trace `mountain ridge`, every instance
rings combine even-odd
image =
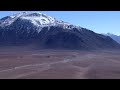
[[[102,34],[108,36],[109,36],[114,40],[120,44],[120,35],[116,35],[111,33],[105,33],[107,34]]]
[[[14,45],[19,44],[26,44],[35,43],[39,46],[43,47],[44,48],[60,48],[77,49],[87,49],[106,48],[119,48],[120,46],[120,45],[108,36],[105,36],[101,34],[96,33],[88,29],[78,26],[56,19],[44,14],[37,12],[28,13],[24,12],[23,12],[9,16],[4,17],[1,19],[0,20],[0,43],[2,44],[9,43]]]

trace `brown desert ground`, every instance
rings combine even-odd
[[[46,49],[42,50],[36,49],[31,49],[24,47],[10,47],[12,48],[5,47],[7,48],[0,48],[0,79],[120,79],[120,50],[93,50],[89,51],[77,50],[58,50]]]

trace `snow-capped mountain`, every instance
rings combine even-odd
[[[23,12],[12,15],[4,17],[5,18],[0,19],[0,45],[18,45],[22,44],[22,45],[26,44],[30,44],[32,43],[36,44],[41,47],[46,48],[65,48],[80,49],[99,48],[116,48],[120,47],[120,45],[112,39],[110,37],[102,35],[103,34],[98,34],[92,31],[82,27],[71,24],[67,22],[62,21],[44,14],[37,12]]]
[[[37,26],[40,26],[49,24],[53,24],[56,20],[53,18],[40,13],[33,13],[21,12],[23,13],[18,13],[11,16],[8,16],[4,18],[1,20],[0,19],[1,25],[0,26],[6,26],[10,25],[14,22],[19,18],[19,19],[28,20],[32,23]]]
[[[113,40],[114,40],[120,44],[120,36],[118,35],[113,34],[109,33],[105,34],[102,35],[110,36]]]
[[[26,20],[30,23],[34,25],[34,27],[38,28],[38,31],[41,31],[39,30],[41,27],[52,26],[60,26],[61,27],[70,29],[76,27],[76,28],[80,28],[80,27],[73,25],[69,23],[63,21],[57,20],[54,18],[38,12],[33,13],[27,12],[20,12],[22,13],[18,13],[10,16],[5,17],[0,20],[0,27],[8,27],[13,25],[11,24],[15,24],[13,23],[19,20],[22,21],[26,21]]]

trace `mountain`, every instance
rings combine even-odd
[[[35,44],[43,48],[57,48],[76,49],[87,49],[106,48],[119,48],[120,46],[120,45],[108,36],[105,36],[101,34],[98,34],[90,30],[79,26],[73,25],[67,22],[62,21],[44,14],[37,12],[22,12],[13,15],[4,17],[5,18],[0,19],[0,45],[20,45],[31,44]]]
[[[109,36],[114,40],[120,44],[120,36],[114,34],[108,33],[103,35]]]

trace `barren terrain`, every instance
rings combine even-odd
[[[52,50],[48,49],[45,50],[31,49],[24,47],[13,47],[9,48],[5,47],[7,48],[0,48],[0,79],[120,79],[120,51],[118,50],[94,50],[90,51],[76,50]]]

